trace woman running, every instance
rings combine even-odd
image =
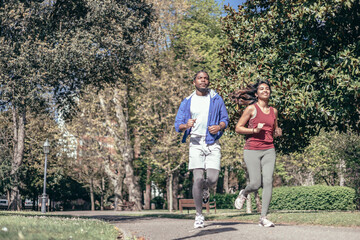
[[[278,126],[277,120],[278,112],[276,109],[268,105],[271,93],[271,87],[269,81],[265,80],[258,80],[255,84],[249,85],[246,89],[238,90],[232,95],[232,99],[240,105],[248,105],[244,111],[236,126],[235,132],[246,135],[246,142],[244,148],[244,160],[246,164],[250,180],[250,182],[245,189],[241,190],[235,202],[235,207],[240,210],[243,206],[248,194],[257,190],[263,185],[261,218],[260,216],[259,226],[270,227],[276,226],[270,221],[266,217],[271,199],[272,193],[273,174],[275,165],[276,154],[273,142],[273,137],[282,136],[282,131]]]

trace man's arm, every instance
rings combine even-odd
[[[185,112],[186,102],[184,99],[181,103],[176,116],[175,121],[175,129],[177,132],[181,132],[185,130],[185,126],[184,125],[188,124],[185,121]]]
[[[212,134],[216,134],[220,131],[223,131],[227,127],[229,120],[228,114],[223,100],[222,101],[222,97],[221,99],[220,106],[219,116],[220,114],[220,123],[217,125],[213,125],[208,127],[209,132]]]

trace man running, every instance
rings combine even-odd
[[[208,73],[204,71],[199,71],[194,75],[193,83],[195,87],[195,91],[181,102],[175,121],[175,129],[179,132],[184,132],[183,143],[185,142],[188,135],[190,135],[189,156],[189,168],[193,173],[193,187],[192,191],[196,209],[196,215],[194,224],[194,228],[204,228],[204,217],[202,214],[202,202],[207,203],[210,195],[209,188],[214,187],[218,179],[220,168],[221,148],[218,141],[227,125],[229,120],[227,111],[223,99],[213,90],[208,88],[210,81]],[[204,179],[204,173],[206,170],[206,179]]]

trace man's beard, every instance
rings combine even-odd
[[[197,90],[202,93],[207,93],[208,91],[208,87],[202,88],[196,87]]]

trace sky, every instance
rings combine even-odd
[[[238,5],[240,5],[244,2],[246,1],[244,0],[224,0],[224,5],[226,5],[230,4],[230,6],[237,10],[238,9]],[[215,0],[220,3],[223,1],[221,0]]]

